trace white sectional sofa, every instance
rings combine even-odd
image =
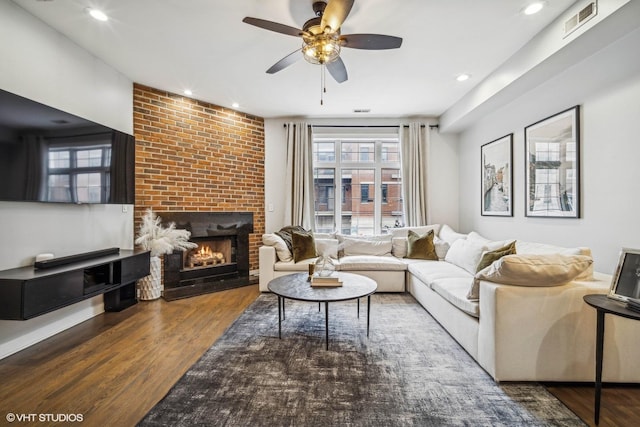
[[[438,260],[406,259],[406,229],[393,229],[393,235],[363,239],[353,244],[351,236],[317,235],[316,244],[320,250],[333,252],[338,270],[361,274],[376,280],[379,292],[409,292],[496,381],[542,381],[593,382],[595,369],[595,310],[584,303],[583,296],[589,294],[604,294],[608,292],[611,276],[592,271],[589,248],[567,248],[515,240],[515,255],[507,255],[479,272],[475,268],[481,256],[504,246],[511,241],[491,241],[473,232],[465,235],[454,232],[450,227],[434,225],[412,229],[421,235],[432,229],[436,234],[435,243]],[[606,321],[603,382],[640,382],[640,370],[636,367],[640,356],[640,322],[607,315]],[[269,280],[282,275],[306,271],[315,258],[294,262],[288,259],[282,243],[271,235],[265,235],[260,250],[260,290],[266,293]],[[476,292],[471,291],[475,280]],[[516,270],[508,271],[514,264]]]

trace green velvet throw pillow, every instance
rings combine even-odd
[[[415,259],[434,260],[438,260],[433,240],[434,238],[434,230],[429,230],[426,235],[422,236],[409,229],[408,234],[408,248],[406,258]]]
[[[496,261],[506,255],[512,255],[516,254],[516,241],[514,241],[509,244],[496,250],[483,253],[482,257],[477,266],[476,272],[478,272],[492,264],[495,260]]]
[[[314,258],[318,256],[316,249],[315,241],[312,232],[302,231],[291,231],[292,243],[292,250],[294,262],[298,262],[305,259]]]

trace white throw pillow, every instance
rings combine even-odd
[[[453,264],[464,269],[473,275],[475,275],[477,266],[482,256],[482,253],[487,250],[487,247],[479,244],[473,241],[468,241],[465,239],[458,239],[453,242],[446,254],[445,261]]]
[[[343,237],[342,244],[344,256],[357,255],[391,256],[392,244],[391,236],[390,235],[383,239],[374,238],[372,239]]]
[[[407,237],[392,237],[392,255],[399,258],[403,258],[406,257],[408,248],[408,241]]]
[[[314,238],[316,246],[316,252],[320,255],[327,255],[333,258],[338,259],[338,240],[336,239]]]
[[[581,255],[565,255],[553,254],[543,255],[526,254],[522,255],[506,255],[476,274],[476,279],[490,281],[496,283],[520,286],[539,287],[546,287],[562,285],[571,281],[588,268],[593,262],[592,257]]]
[[[466,239],[467,235],[460,233],[455,232],[451,227],[446,224],[442,225],[442,226],[438,235],[439,238],[445,241],[451,245],[457,240],[462,239]]]
[[[318,233],[315,232],[313,233],[314,239],[336,239],[336,233]]]
[[[472,230],[467,236],[467,240],[474,241],[478,243],[486,246],[489,250],[489,251],[493,251],[503,247],[509,244],[514,241],[514,239],[495,241],[490,240],[482,236],[476,232]]]
[[[275,249],[279,260],[283,262],[289,262],[293,260],[293,257],[291,252],[288,248],[285,242],[281,237],[277,235],[272,233],[264,234],[262,236],[263,245],[267,246],[273,246]]]
[[[446,241],[438,237],[434,237],[434,242],[436,253],[439,259],[440,260],[444,260],[448,251],[450,248],[450,244]]]

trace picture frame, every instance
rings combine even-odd
[[[630,299],[640,299],[640,249],[621,248],[619,260],[613,276],[611,286],[608,295],[610,298],[625,302]]]
[[[508,217],[513,216],[513,198],[512,194],[513,182],[513,133],[511,133],[485,144],[481,146],[481,216],[504,216]]]
[[[580,188],[580,106],[575,106],[525,127],[525,217],[572,218],[580,218],[581,195]]]

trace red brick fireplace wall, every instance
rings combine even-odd
[[[141,218],[147,208],[151,208],[160,216],[166,211],[253,212],[254,232],[250,236],[250,269],[258,269],[258,250],[265,227],[264,202],[264,122],[262,118],[141,85],[134,84],[134,133],[136,140],[136,190],[135,219],[136,233]]]

